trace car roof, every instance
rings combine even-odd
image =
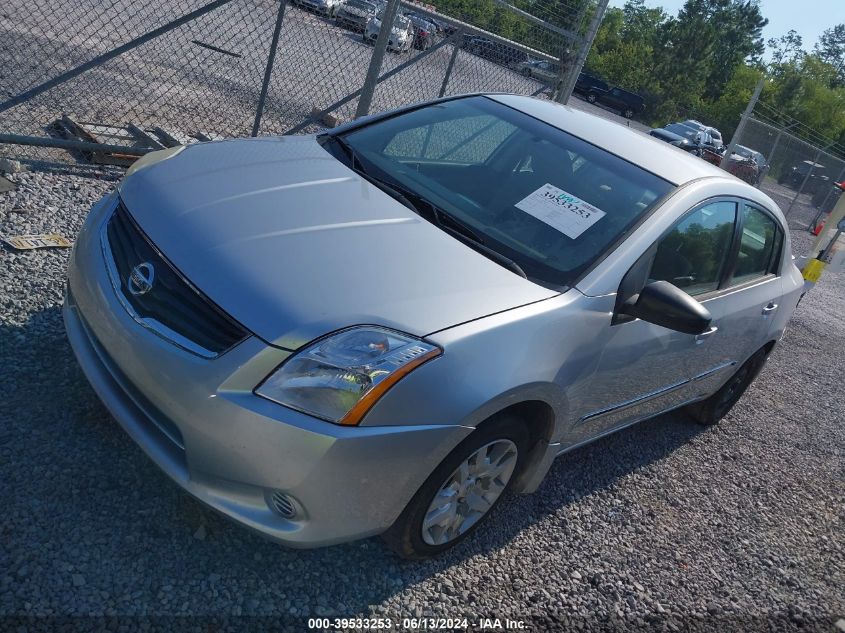
[[[490,94],[486,97],[525,113],[610,152],[676,185],[680,185],[702,177],[728,177],[727,173],[719,168],[647,134],[583,111],[551,101],[518,95]]]

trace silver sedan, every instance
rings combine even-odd
[[[778,206],[759,190],[658,140],[568,107],[520,96],[474,95],[421,104],[351,123],[322,135],[218,141],[152,153],[137,162],[116,190],[93,207],[72,253],[64,315],[69,338],[87,378],[122,427],[174,481],[196,497],[231,518],[294,547],[312,547],[380,534],[407,558],[434,555],[468,536],[508,492],[535,491],[556,456],[646,418],[681,407],[702,424],[714,424],[727,413],[764,365],[802,294],[802,278],[792,260],[788,230]]]

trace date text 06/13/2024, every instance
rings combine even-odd
[[[524,630],[526,626],[523,620],[504,618],[425,618],[403,618],[394,622],[391,618],[327,618],[309,618],[307,622],[308,629],[315,630],[345,630],[351,628],[362,630],[391,630],[395,627],[399,630],[426,630],[435,631],[458,630]]]

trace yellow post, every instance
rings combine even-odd
[[[837,242],[842,232],[841,224],[845,218],[845,195],[842,195],[826,220],[824,228],[815,239],[809,257],[803,265],[802,274],[805,281],[805,291],[810,289],[820,278],[825,269],[835,256],[837,265],[841,258],[837,256]]]

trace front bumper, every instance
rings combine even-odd
[[[301,414],[254,395],[251,389],[291,353],[250,337],[216,359],[202,358],[180,349],[134,321],[119,301],[106,271],[99,235],[114,206],[113,200],[106,199],[93,208],[75,246],[69,266],[67,295],[63,310],[68,337],[82,369],[102,401],[125,430],[169,476],[192,495],[231,518],[291,546],[306,547],[325,545],[370,536],[388,528],[434,468],[472,429],[458,426],[341,427]],[[301,512],[290,520],[272,510],[269,497],[277,490],[296,498]]]

